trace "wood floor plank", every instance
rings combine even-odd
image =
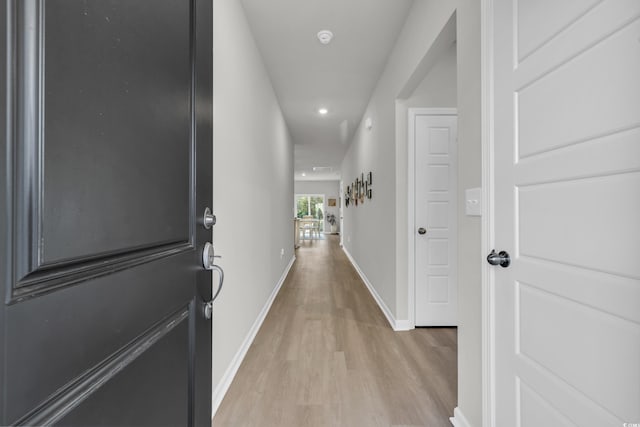
[[[449,419],[456,405],[457,385],[457,334],[455,328],[422,328],[411,331],[394,332],[338,244],[337,236],[327,236],[326,240],[306,241],[296,252],[297,259],[216,414],[212,424],[217,427],[238,426],[368,426],[450,426]]]

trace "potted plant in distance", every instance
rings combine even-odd
[[[337,230],[336,219],[335,215],[333,213],[329,213],[326,215],[326,219],[328,223],[329,222],[331,226],[331,233],[336,233]]]

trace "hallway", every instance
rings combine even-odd
[[[457,385],[457,345],[456,330],[452,328],[417,329],[405,332],[394,332],[340,247],[338,235],[327,235],[325,240],[306,242],[296,252],[297,259],[212,422],[215,427],[232,426],[450,426],[449,417],[456,405]]]

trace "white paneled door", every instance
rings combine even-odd
[[[457,137],[457,115],[453,114],[435,114],[430,109],[410,109],[410,137],[415,148],[414,166],[415,170],[415,218],[413,234],[415,249],[415,326],[457,326]]]
[[[579,1],[495,0],[489,15],[493,21],[493,120],[494,202],[492,212],[493,241],[496,251],[507,251],[512,258],[510,267],[490,266],[494,331],[495,426],[573,426],[592,427],[634,425],[640,421],[640,2],[636,0]]]

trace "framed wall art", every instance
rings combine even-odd
[[[372,192],[373,180],[372,173],[370,170],[366,175],[362,171],[350,185],[346,187],[344,196],[345,202],[345,207],[363,205],[367,199],[372,200]]]

